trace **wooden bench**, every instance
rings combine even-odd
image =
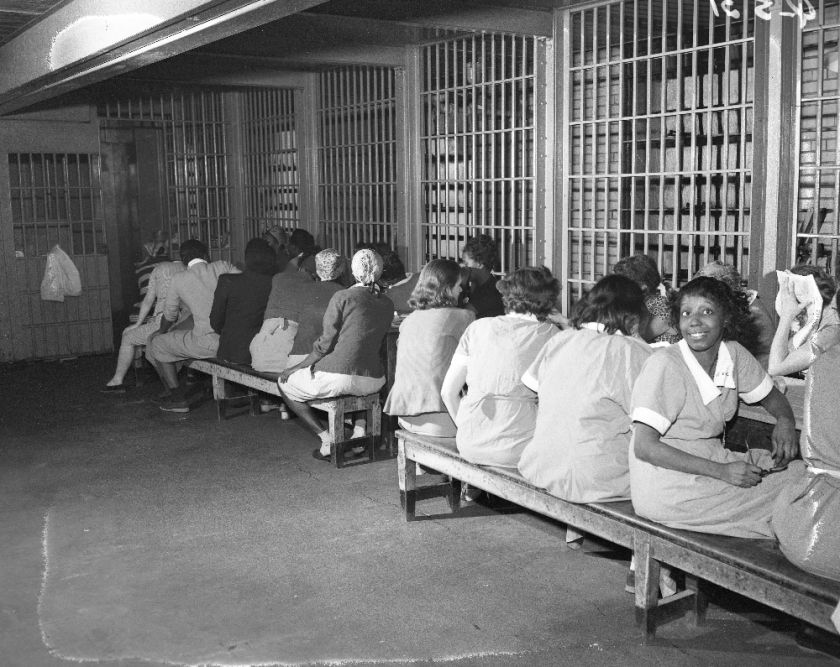
[[[331,462],[339,468],[344,466],[346,452],[361,445],[366,449],[369,461],[373,461],[381,434],[381,404],[378,393],[365,396],[342,396],[326,399],[320,399],[307,402],[312,407],[327,412],[331,449]],[[217,359],[189,360],[188,366],[193,370],[212,376],[213,397],[216,403],[219,422],[225,418],[226,406],[229,401],[241,397],[231,392],[230,384],[244,386],[249,390],[247,395],[250,401],[250,411],[253,416],[258,413],[258,392],[281,396],[278,384],[279,373],[262,372],[245,365],[232,363]],[[345,439],[344,432],[346,415],[362,411],[366,413],[366,435],[359,438]]]
[[[635,606],[637,622],[643,627],[648,641],[655,636],[657,624],[677,615],[692,613],[696,623],[702,623],[706,606],[702,582],[710,582],[774,608],[829,632],[836,632],[830,618],[840,599],[840,583],[806,573],[788,562],[772,540],[751,540],[675,530],[636,516],[629,501],[606,503],[577,504],[564,501],[529,483],[516,470],[476,465],[461,458],[455,447],[454,438],[432,438],[398,430],[398,476],[406,520],[414,521],[418,490],[416,483],[416,464],[427,467],[449,476],[452,481],[439,490],[448,500],[452,511],[458,510],[461,482],[467,483],[530,510],[632,550],[635,556]],[[686,574],[686,590],[662,600],[658,600],[660,563],[677,568]]]

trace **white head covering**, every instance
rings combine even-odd
[[[352,273],[357,282],[365,286],[370,286],[374,285],[381,275],[383,268],[383,261],[380,255],[371,249],[363,249],[356,252],[353,257],[351,267]]]

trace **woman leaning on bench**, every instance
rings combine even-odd
[[[393,303],[379,292],[377,281],[382,271],[382,258],[372,250],[366,249],[357,252],[353,257],[351,267],[356,284],[332,295],[323,318],[323,330],[308,356],[301,362],[282,371],[279,380],[279,387],[286,404],[321,441],[321,448],[312,454],[328,461],[330,453],[329,434],[306,401],[345,395],[364,396],[378,392],[386,381],[379,354],[381,343],[391,325],[394,313]],[[353,438],[364,435],[366,425],[362,419],[355,422]]]

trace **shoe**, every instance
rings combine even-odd
[[[260,412],[264,414],[276,410],[281,410],[280,406],[276,403],[269,401],[260,401]]]
[[[100,388],[100,392],[104,394],[124,394],[126,391],[126,385],[122,384],[117,385],[106,385]]]
[[[316,459],[321,461],[325,461],[329,462],[331,459],[330,455],[325,455],[321,453],[320,448],[315,448],[317,449],[312,450],[312,457]]]
[[[635,574],[633,570],[629,570],[626,577],[625,587],[624,588],[625,592],[632,594],[635,594]]]
[[[188,402],[184,400],[176,400],[170,399],[161,401],[158,406],[162,411],[177,413],[186,413],[190,412],[190,407]]]
[[[474,502],[481,498],[483,491],[475,487],[469,486],[468,484],[464,484],[462,488],[461,495],[461,500],[465,502]]]
[[[280,413],[280,417],[282,421],[287,421],[291,419],[291,415],[287,408],[286,408],[285,404],[281,404],[279,409]]]

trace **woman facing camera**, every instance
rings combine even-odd
[[[536,393],[522,383],[522,375],[533,362],[540,350],[559,330],[545,319],[554,307],[559,291],[559,283],[546,268],[522,268],[497,283],[507,314],[477,320],[467,328],[459,343],[441,390],[443,401],[457,426],[456,444],[463,457],[475,463],[512,467],[516,467],[523,449],[532,438],[536,419]],[[468,388],[461,398],[465,383]]]
[[[672,317],[683,338],[678,344],[654,352],[646,361],[635,384],[632,399],[634,430],[630,453],[631,496],[635,510],[641,516],[677,528],[749,538],[772,538],[770,523],[774,499],[785,485],[803,475],[802,462],[789,463],[797,453],[794,417],[789,404],[754,357],[734,339],[751,316],[744,296],[734,292],[724,283],[709,277],[698,277],[682,288],[673,302]],[[726,423],[735,415],[739,398],[748,403],[759,402],[777,420],[772,435],[772,458],[767,451],[739,453],[724,448]]]
[[[556,496],[574,502],[610,501],[630,498],[628,455],[631,432],[630,406],[633,384],[652,349],[637,334],[644,327],[647,310],[642,290],[636,282],[624,276],[610,275],[600,280],[577,308],[572,320],[574,328],[559,333],[545,345],[523,377],[524,384],[538,393],[539,402],[534,437],[525,448],[519,463],[519,470],[525,478]]]
[[[431,436],[452,437],[456,431],[455,424],[447,411],[440,394],[443,380],[462,334],[475,317],[473,312],[456,307],[461,290],[460,267],[456,262],[444,259],[434,259],[424,266],[408,302],[412,311],[401,324],[397,353],[395,381],[384,407],[386,413],[399,416],[399,426],[409,431]]]

